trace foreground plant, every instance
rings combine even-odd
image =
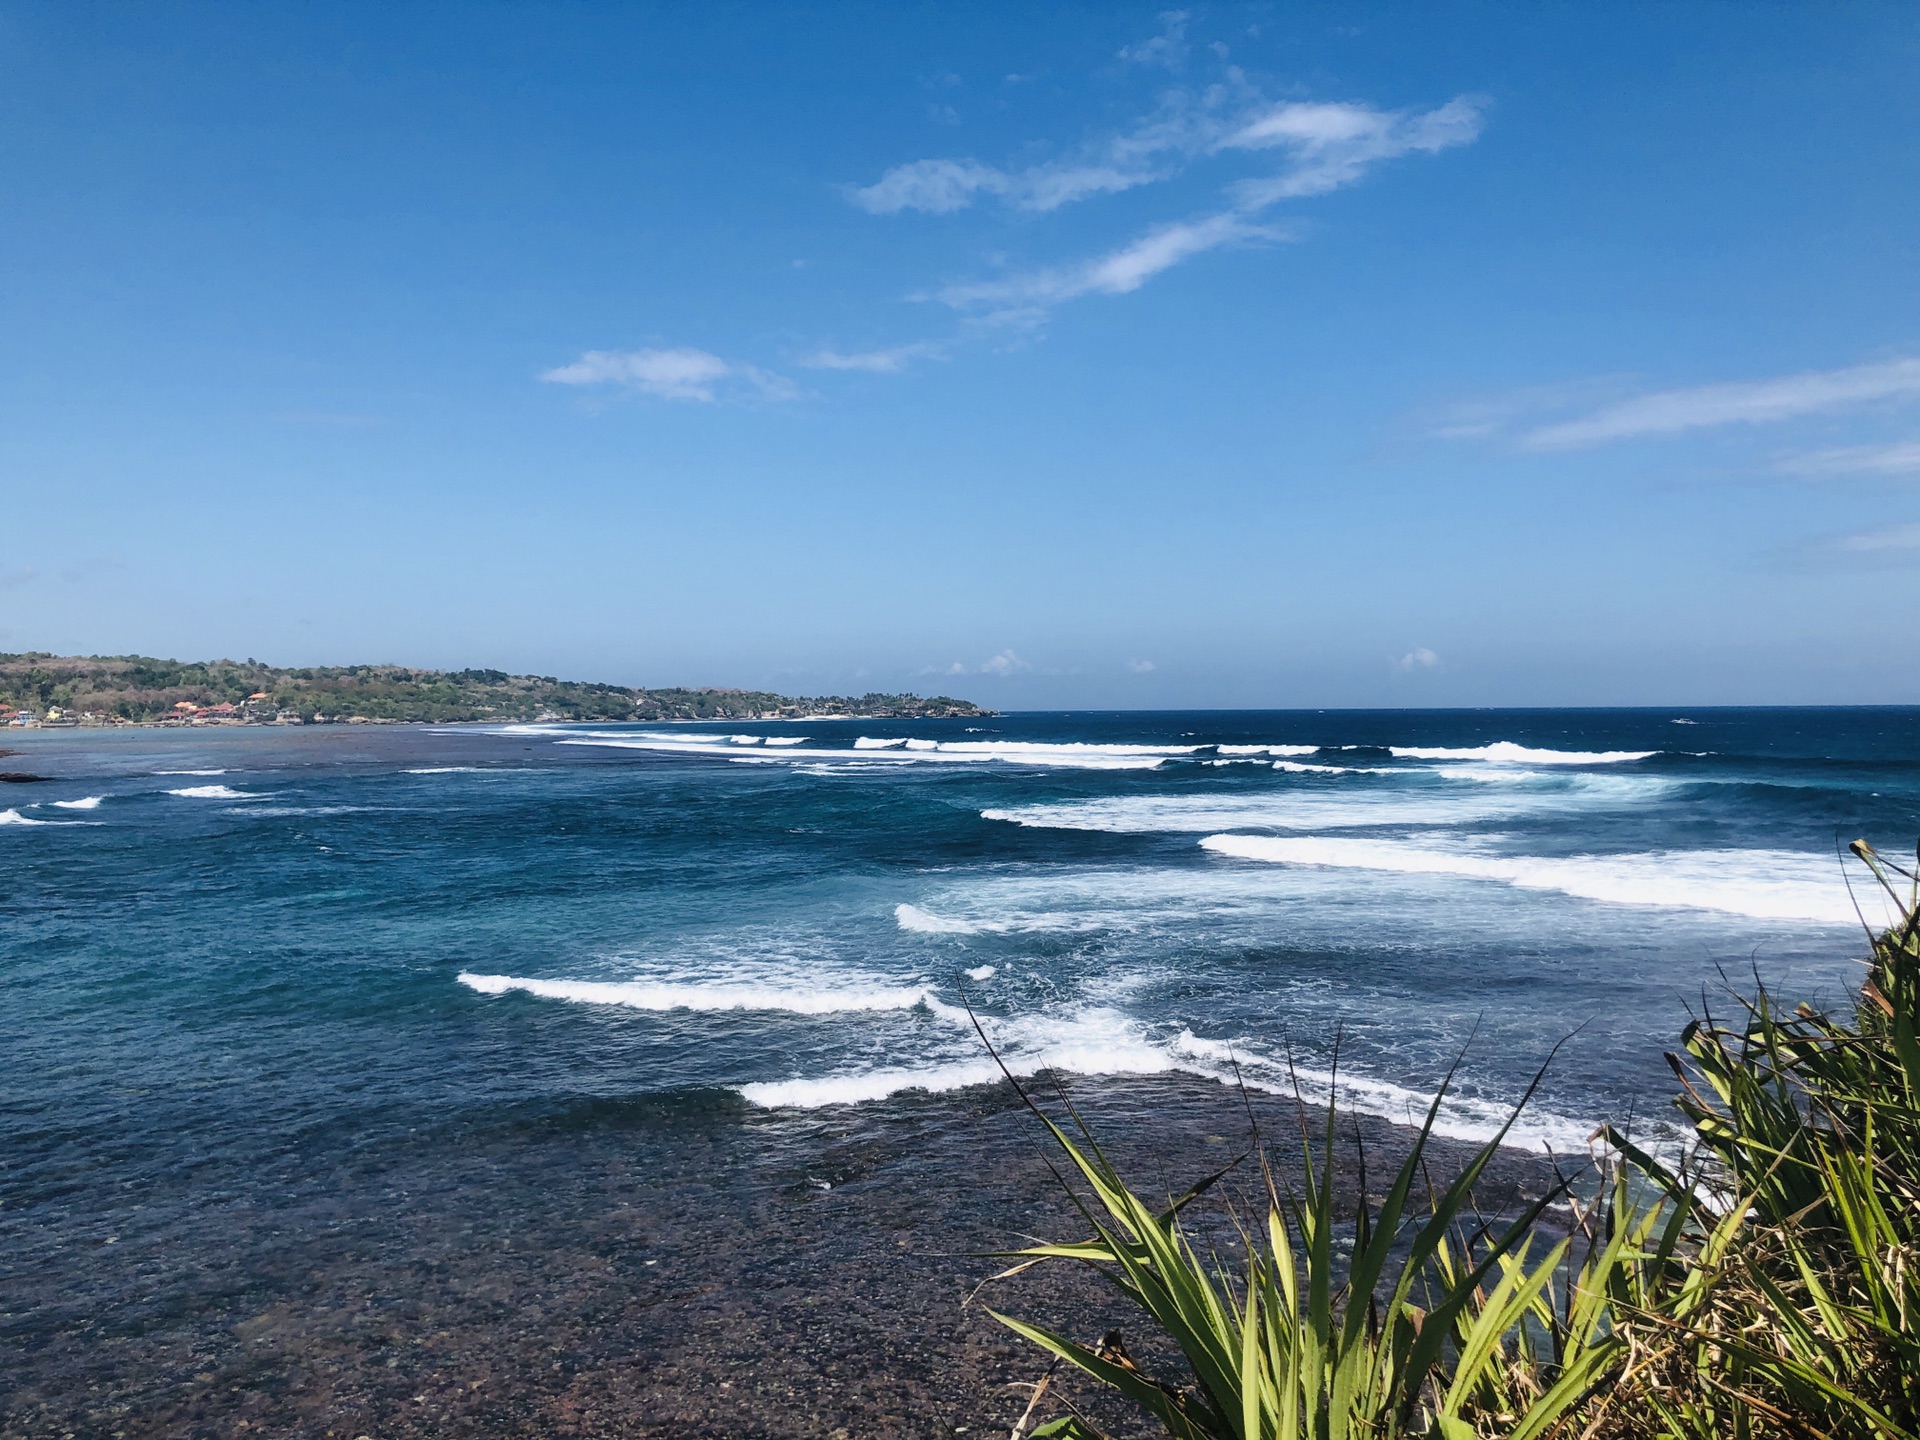
[[[1648,1333],[1650,1363],[1629,1378],[1628,1391],[1661,1419],[1659,1434],[1810,1434],[1871,1440],[1909,1440],[1920,1432],[1920,1047],[1920,880],[1856,841],[1853,850],[1902,917],[1871,940],[1872,960],[1850,1023],[1804,1006],[1784,1015],[1764,989],[1741,1003],[1737,1023],[1696,1020],[1682,1035],[1687,1058],[1669,1057],[1683,1083],[1677,1106],[1694,1127],[1704,1162],[1688,1181],[1635,1152],[1636,1165],[1676,1204],[1718,1200],[1724,1219],[1693,1237],[1691,1285],[1685,1305],[1670,1300],[1626,1313],[1626,1324]]]
[[[1134,1400],[1181,1440],[1270,1437],[1472,1436],[1493,1425],[1520,1440],[1545,1433],[1606,1373],[1619,1344],[1606,1330],[1603,1277],[1644,1234],[1652,1214],[1613,1227],[1611,1238],[1589,1250],[1576,1274],[1570,1304],[1554,1288],[1576,1238],[1571,1233],[1540,1249],[1537,1222],[1565,1188],[1556,1186],[1495,1233],[1474,1220],[1473,1191],[1507,1132],[1483,1145],[1444,1189],[1415,1204],[1442,1087],[1382,1200],[1361,1199],[1345,1228],[1334,1194],[1336,1111],[1330,1105],[1318,1159],[1307,1146],[1303,1194],[1284,1193],[1263,1163],[1265,1215],[1256,1227],[1229,1216],[1243,1259],[1236,1263],[1202,1251],[1183,1224],[1182,1213],[1219,1175],[1171,1206],[1156,1210],[1128,1188],[1103,1150],[1076,1118],[1077,1140],[1036,1106],[1034,1111],[1091,1192],[1090,1202],[1068,1187],[1095,1236],[1084,1243],[1032,1246],[1002,1279],[1040,1260],[1065,1259],[1095,1265],[1179,1347],[1192,1374],[1185,1383],[1145,1374],[1115,1335],[1095,1347],[998,1312],[995,1319]],[[1075,1414],[1033,1430],[1035,1436],[1089,1437],[1099,1433]],[[1626,1220],[1624,1188],[1592,1210]]]
[[[1130,1356],[1117,1333],[1093,1345],[993,1311],[1018,1334],[1133,1400],[1178,1440],[1364,1440],[1374,1437],[1814,1437],[1920,1440],[1920,1040],[1920,881],[1856,841],[1854,852],[1900,907],[1901,921],[1873,939],[1873,961],[1851,1024],[1806,1008],[1785,1016],[1762,988],[1733,1027],[1706,1018],[1686,1028],[1678,1105],[1698,1140],[1684,1162],[1670,1167],[1609,1127],[1590,1200],[1576,1200],[1567,1177],[1504,1225],[1480,1222],[1473,1193],[1518,1113],[1441,1188],[1421,1185],[1443,1085],[1384,1197],[1368,1199],[1364,1174],[1350,1221],[1343,1227],[1333,1188],[1337,1113],[1330,1102],[1318,1155],[1306,1144],[1302,1192],[1283,1191],[1262,1153],[1260,1218],[1226,1210],[1233,1260],[1197,1239],[1182,1217],[1227,1171],[1158,1209],[1132,1191],[1076,1114],[1071,1134],[1020,1091],[1089,1193],[1060,1179],[1094,1233],[1083,1243],[1031,1246],[1002,1280],[1043,1261],[1093,1265],[1182,1353],[1186,1374],[1152,1376]],[[1096,1440],[1100,1433],[1077,1412],[1028,1431],[1035,1404],[1014,1434]],[[1569,1199],[1573,1221],[1549,1228],[1549,1207]]]

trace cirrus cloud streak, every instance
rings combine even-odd
[[[1721,383],[1650,393],[1608,406],[1583,417],[1536,427],[1519,437],[1522,449],[1541,451],[1577,449],[1617,441],[1668,435],[1715,427],[1768,424],[1885,401],[1920,400],[1920,358],[1907,358],[1831,370],[1809,372],[1763,380]]]
[[[681,348],[586,351],[575,362],[543,372],[540,378],[546,382],[577,387],[610,388],[649,395],[663,400],[711,404],[724,397],[749,396],[773,400],[797,399],[798,389],[786,378],[747,363],[729,361],[704,349]]]

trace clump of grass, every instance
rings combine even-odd
[[[1017,1334],[1131,1399],[1177,1440],[1394,1440],[1405,1437],[1608,1440],[1806,1437],[1822,1440],[1920,1440],[1920,879],[1856,841],[1853,852],[1899,907],[1900,921],[1871,939],[1870,970],[1852,1017],[1781,1008],[1762,987],[1725,1024],[1709,1015],[1687,1026],[1674,1066],[1694,1146],[1671,1166],[1608,1126],[1576,1196],[1573,1176],[1502,1224],[1482,1220],[1473,1196],[1507,1129],[1476,1151],[1446,1184],[1425,1183],[1430,1137],[1447,1087],[1442,1087],[1385,1194],[1369,1199],[1364,1174],[1350,1219],[1339,1212],[1333,1182],[1337,1112],[1330,1101],[1318,1148],[1303,1134],[1303,1185],[1281,1185],[1259,1141],[1258,1202],[1226,1207],[1230,1255],[1200,1238],[1184,1216],[1227,1172],[1158,1207],[1135,1193],[1072,1107],[1063,1126],[1020,1090],[1068,1165],[1060,1180],[1093,1233],[1084,1241],[1028,1247],[999,1281],[1039,1263],[1066,1261],[1096,1267],[1185,1358],[1182,1372],[1152,1375],[1131,1357],[1118,1333],[1085,1341],[994,1311]],[[1074,1409],[1035,1428],[1039,1391],[1014,1436],[1099,1440],[1099,1431]],[[1550,1205],[1569,1202],[1572,1222],[1548,1221]]]

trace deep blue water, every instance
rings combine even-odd
[[[354,1145],[533,1102],[654,1096],[690,1110],[864,1105],[991,1080],[968,1004],[1016,1070],[1229,1075],[1320,1093],[1336,1044],[1357,1106],[1400,1118],[1467,1045],[1451,1131],[1479,1134],[1567,1036],[1522,1139],[1573,1147],[1599,1117],[1661,1114],[1669,1082],[1660,1054],[1718,974],[1761,975],[1798,997],[1844,999],[1863,949],[1835,843],[1863,834],[1897,854],[1920,834],[1920,711],[1744,711],[1031,714],[982,721],[693,726],[5,732],[13,766],[59,777],[0,795],[0,1071],[6,1208],[99,1204],[152,1176]]]

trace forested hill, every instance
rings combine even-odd
[[[638,689],[481,669],[447,672],[383,665],[286,669],[248,661],[181,662],[140,656],[56,657],[46,653],[0,654],[0,703],[14,710],[80,721],[151,721],[169,717],[310,723],[319,720],[428,721],[751,719],[851,715],[900,718],[981,716],[992,713],[965,701],[900,694],[793,698],[768,692],[718,688]]]

